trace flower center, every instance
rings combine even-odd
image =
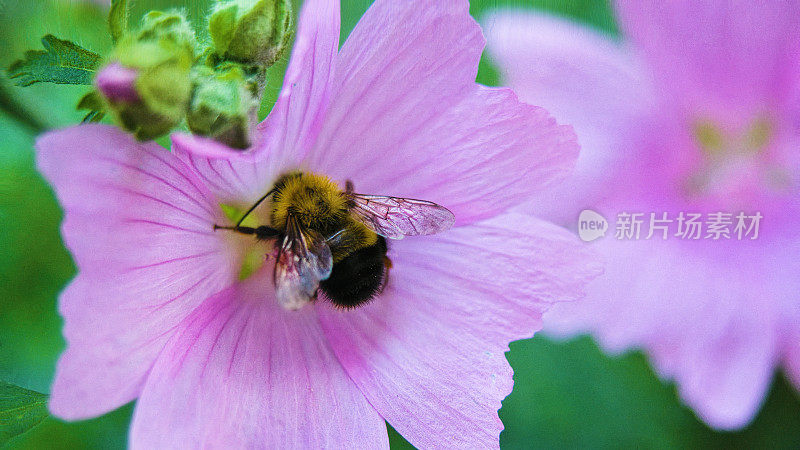
[[[751,122],[742,133],[738,134],[727,132],[721,125],[709,120],[699,120],[693,124],[692,129],[694,139],[706,155],[710,157],[715,157],[726,154],[752,154],[761,152],[769,145],[775,133],[775,126],[767,117],[759,117]]]
[[[713,121],[704,119],[696,121],[692,126],[692,138],[700,150],[700,161],[688,178],[686,188],[689,196],[695,198],[718,198],[724,202],[751,203],[753,199],[772,193],[779,193],[787,190],[790,186],[790,174],[770,158],[770,150],[776,139],[776,125],[767,116],[759,116],[738,130],[730,130]]]
[[[241,255],[240,266],[238,273],[238,279],[242,281],[247,279],[259,270],[264,264],[268,258],[267,247],[263,245],[253,245],[252,239],[244,239],[243,235],[229,234],[228,236],[235,241],[232,245],[237,246],[237,253]],[[248,207],[240,207],[236,205],[222,203],[220,206],[226,217],[231,223],[235,223],[243,216]],[[263,215],[255,214],[251,214],[242,222],[242,226],[251,227],[256,227],[260,225],[259,222]]]

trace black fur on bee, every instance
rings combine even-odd
[[[320,282],[320,289],[323,293],[334,305],[346,309],[352,309],[366,304],[380,293],[386,283],[388,272],[386,265],[387,245],[386,241],[383,237],[379,236],[376,243],[370,246],[364,247],[350,254],[334,264],[330,277]]]

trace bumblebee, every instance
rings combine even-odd
[[[391,262],[387,256],[388,248],[386,239],[401,239],[406,236],[429,235],[449,229],[454,224],[454,215],[444,207],[428,201],[386,196],[355,194],[352,182],[347,181],[344,192],[327,177],[313,173],[293,172],[279,178],[275,185],[250,208],[234,226],[213,225],[215,230],[228,230],[275,242],[275,264],[273,276],[277,300],[286,309],[297,309],[317,298],[319,291],[336,306],[343,308],[353,308],[367,303],[378,294],[386,283]],[[256,227],[242,226],[242,222],[266,199],[271,199],[270,224]]]

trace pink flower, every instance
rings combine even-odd
[[[651,213],[677,220],[680,213],[733,213],[732,235],[740,212],[762,215],[759,238],[686,240],[673,234],[662,240],[660,231],[648,240],[617,240],[612,229],[609,236],[593,244],[606,258],[607,274],[589,287],[589,301],[556,307],[547,317],[546,327],[563,334],[591,331],[612,353],[632,348],[645,348],[660,376],[676,381],[681,397],[711,426],[728,430],[746,425],[758,410],[776,366],[782,366],[800,387],[800,241],[796,235],[800,224],[798,110],[800,106],[800,1],[757,3],[735,0],[670,1],[628,0],[616,2],[622,27],[628,40],[622,44],[576,24],[535,14],[509,11],[498,13],[485,21],[490,51],[508,82],[526,100],[535,99],[561,119],[574,124],[583,148],[576,175],[562,187],[545,193],[530,207],[574,228],[581,208],[598,209],[614,224],[618,212],[641,212],[648,227]]]
[[[152,143],[139,143],[112,126],[86,125],[46,134],[37,143],[39,166],[56,191],[65,212],[62,234],[80,272],[59,298],[68,347],[59,362],[50,400],[50,411],[67,421],[97,416],[138,398],[130,435],[132,448],[217,447],[343,448],[388,447],[385,419],[418,448],[497,447],[502,424],[496,413],[512,386],[512,372],[504,356],[509,341],[528,337],[539,328],[542,312],[555,301],[575,299],[597,271],[585,250],[569,232],[531,217],[505,212],[571,168],[578,150],[571,128],[557,125],[543,109],[520,103],[510,90],[482,87],[473,82],[484,41],[477,24],[469,17],[467,2],[374,2],[339,52],[339,3],[332,0],[308,0],[303,10],[284,88],[274,109],[260,128],[262,139],[254,153],[234,158],[213,158],[231,153],[205,139],[175,135],[173,154]],[[272,187],[279,175],[299,168],[328,176],[339,184],[352,179],[359,192],[421,198],[445,205],[456,215],[456,226],[446,233],[392,242],[389,255],[393,262],[387,289],[367,306],[346,312],[322,300],[294,312],[278,306],[268,266],[241,282],[237,275],[249,253],[269,254],[269,244],[235,233],[212,230],[214,224],[229,223],[221,204],[245,208]]]
[[[103,96],[113,102],[128,102],[132,103],[141,101],[135,85],[138,74],[136,70],[124,67],[116,62],[107,65],[99,71],[95,80],[96,86]]]

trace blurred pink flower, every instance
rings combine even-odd
[[[95,80],[95,84],[97,88],[102,94],[106,98],[113,102],[136,102],[141,100],[136,89],[136,81],[138,77],[137,71],[133,69],[125,67],[115,62],[104,66],[98,73]]]
[[[213,141],[182,135],[174,136],[174,154],[152,143],[140,143],[114,127],[90,124],[46,134],[37,143],[39,169],[53,185],[65,212],[62,234],[80,272],[59,298],[68,348],[59,360],[49,407],[57,417],[73,420],[97,416],[138,398],[130,434],[132,448],[218,447],[333,448],[388,448],[385,419],[414,445],[422,448],[497,447],[502,424],[496,412],[512,387],[512,372],[504,356],[509,341],[528,337],[540,327],[541,314],[552,302],[575,299],[598,270],[585,250],[569,232],[540,220],[506,211],[570,169],[578,151],[571,128],[558,125],[543,109],[520,103],[511,90],[482,87],[474,82],[484,40],[464,1],[404,3],[379,0],[366,13],[339,52],[339,2],[331,0],[308,0],[301,14],[298,33],[282,93],[269,117],[260,125],[261,141],[252,153],[235,157]],[[268,246],[242,235],[212,231],[213,224],[227,222],[220,204],[247,207],[272,186],[279,175],[298,168],[324,174],[341,183],[351,178],[359,191],[421,198],[445,205],[456,214],[456,226],[444,234],[392,242],[390,282],[379,298],[359,309],[342,312],[321,301],[295,312],[277,306],[268,267],[240,283],[236,277],[248,251],[270,252]]]
[[[612,352],[643,347],[661,376],[675,381],[683,399],[711,426],[724,429],[740,428],[752,419],[764,397],[776,366],[782,365],[800,387],[800,195],[800,139],[798,113],[800,86],[800,1],[754,3],[742,0],[662,1],[623,0],[616,4],[626,41],[622,43],[564,20],[526,12],[503,11],[485,19],[489,51],[506,81],[525,100],[535,100],[561,120],[573,123],[583,148],[575,175],[570,181],[544,193],[529,208],[574,229],[580,209],[600,210],[613,223],[615,215],[622,212],[658,213],[676,219],[679,213],[760,212],[763,216],[758,240],[683,240],[676,236],[628,241],[615,239],[614,233],[592,244],[606,258],[606,275],[590,285],[588,301],[555,307],[546,317],[545,328],[564,335],[590,331]]]

